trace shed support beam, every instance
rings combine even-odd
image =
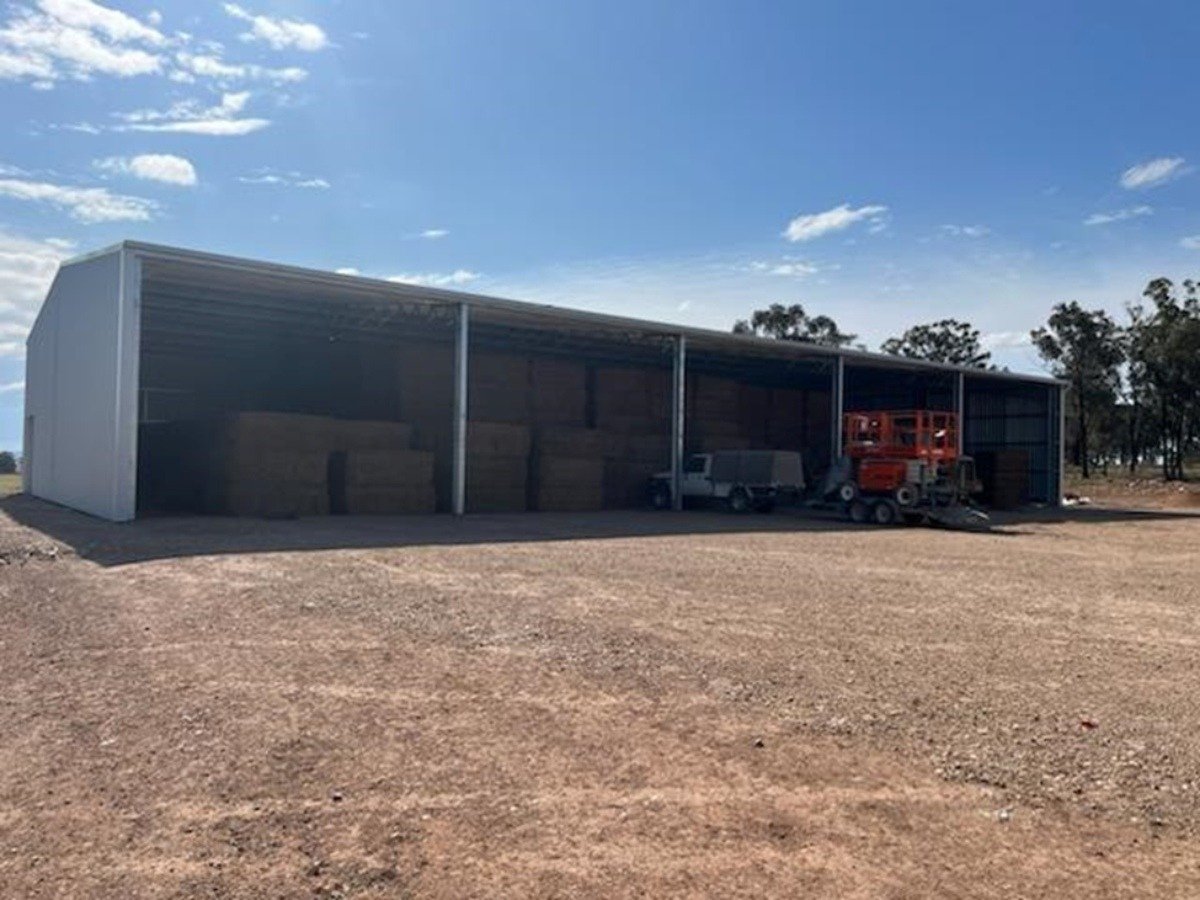
[[[845,378],[845,361],[843,356],[838,355],[832,370],[831,397],[831,414],[832,418],[831,439],[831,465],[836,463],[842,457]]]
[[[672,397],[671,470],[671,486],[672,508],[677,511],[683,508],[681,491],[685,440],[686,387],[686,338],[681,335],[675,338],[674,347]]]
[[[1051,451],[1057,453],[1058,464],[1055,495],[1050,498],[1051,505],[1062,506],[1065,483],[1065,438],[1066,416],[1066,385],[1059,385],[1057,392],[1057,401],[1058,425],[1056,439],[1057,447]]]
[[[454,360],[454,387],[452,457],[452,513],[461,517],[466,511],[466,451],[468,412],[469,307],[466,303],[459,304]]]
[[[956,417],[957,452],[960,456],[964,453],[966,425],[965,412],[965,374],[959,371],[955,376],[954,389],[954,409]]]

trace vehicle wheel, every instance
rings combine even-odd
[[[871,519],[874,524],[884,526],[894,525],[899,520],[899,510],[892,500],[881,500],[874,504],[871,510]]]
[[[742,488],[735,488],[729,495],[728,500],[728,504],[731,511],[735,513],[741,514],[749,512],[752,507],[751,499],[748,493]]]
[[[918,498],[916,487],[908,484],[904,484],[896,488],[893,496],[897,504],[903,507],[908,507],[914,505]]]
[[[757,512],[765,514],[769,514],[773,512],[776,504],[774,500],[764,500],[757,503],[755,506]]]
[[[652,507],[657,510],[666,510],[671,508],[672,504],[671,492],[669,486],[662,484],[656,484],[651,488],[650,497],[650,502]]]
[[[849,504],[848,511],[849,518],[854,522],[859,524],[863,524],[869,521],[871,510],[868,504],[859,497]]]
[[[859,489],[857,483],[849,480],[839,485],[837,489],[837,497],[844,503],[850,504],[859,498]]]

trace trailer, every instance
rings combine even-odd
[[[988,517],[971,506],[970,496],[980,490],[972,458],[960,453],[958,416],[950,412],[914,410],[851,412],[843,416],[843,455],[826,476],[825,492],[836,497],[852,521],[885,525],[903,523],[940,524],[955,527],[985,525]]]

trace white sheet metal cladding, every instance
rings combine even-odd
[[[35,496],[116,521],[130,520],[135,515],[136,467],[137,311],[138,274],[119,249],[68,264],[60,268],[27,343],[26,420],[26,457],[29,461],[28,490]]]

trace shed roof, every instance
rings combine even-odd
[[[311,291],[333,289],[347,302],[388,300],[445,307],[467,304],[474,318],[497,324],[564,332],[590,331],[625,335],[633,339],[686,337],[690,349],[763,359],[792,360],[844,359],[847,364],[910,371],[961,373],[976,378],[1056,385],[1064,383],[1051,377],[951,365],[847,348],[834,348],[808,343],[778,340],[671,323],[666,323],[412,284],[237,257],[136,241],[125,242],[66,261],[65,265],[113,252],[128,252],[153,265],[153,269],[183,278],[195,277],[198,270],[210,270],[248,290],[278,290],[284,285]]]

